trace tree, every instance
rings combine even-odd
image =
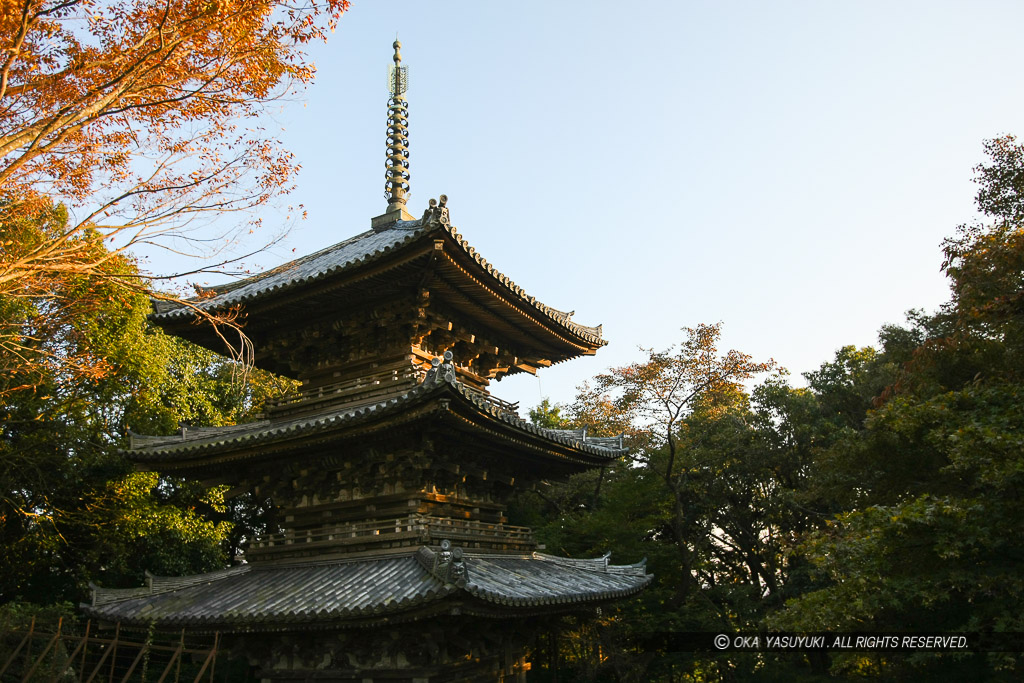
[[[574,404],[567,411],[571,425],[603,436],[626,432],[630,452],[625,462],[610,464],[598,496],[575,480],[549,498],[561,503],[553,507],[554,519],[537,529],[538,537],[553,551],[577,556],[612,551],[621,559],[646,557],[657,581],[634,600],[608,607],[596,633],[603,645],[605,663],[579,662],[580,675],[589,670],[611,669],[620,680],[652,680],[677,675],[712,676],[738,664],[753,671],[756,659],[741,656],[742,664],[666,650],[658,634],[743,628],[756,624],[763,596],[777,590],[783,555],[777,530],[782,507],[773,482],[775,463],[759,451],[758,419],[742,383],[774,367],[773,362],[757,362],[739,351],[718,352],[720,324],[685,328],[686,338],[679,346],[664,351],[646,350],[644,361],[609,370],[581,389]],[[551,405],[530,414],[537,421],[551,417]],[[585,637],[581,626],[566,630],[564,638]]]
[[[978,206],[991,222],[964,226],[943,244],[953,297],[934,317],[913,314],[910,327],[883,329],[884,351],[873,365],[890,356],[903,361],[885,371],[894,380],[877,397],[861,425],[854,425],[819,455],[816,477],[834,491],[845,489],[849,494],[833,498],[843,506],[826,527],[806,535],[800,551],[814,567],[819,585],[787,604],[772,620],[775,627],[814,630],[918,630],[984,633],[1019,632],[1024,626],[1024,583],[1022,579],[1024,510],[1019,493],[1024,485],[1024,379],[1020,371],[1024,340],[1024,235],[1019,221],[1024,218],[1023,149],[1010,137],[985,143],[992,162],[978,166]],[[892,678],[912,680],[935,676],[977,680],[1018,678],[1023,660],[1014,652],[955,657],[947,655],[877,656],[868,665]],[[864,669],[865,661],[839,657],[833,670]],[[850,377],[864,396],[872,384]]]
[[[549,429],[566,429],[571,428],[568,419],[562,415],[566,407],[556,403],[553,404],[548,398],[543,398],[541,403],[529,410],[528,414],[530,419],[531,423],[537,426]]]
[[[684,575],[678,600],[683,601],[689,591],[696,587],[697,577],[693,572],[692,535],[688,533],[688,485],[695,474],[681,459],[681,441],[685,440],[688,445],[699,444],[707,435],[699,424],[688,422],[686,418],[699,415],[711,419],[728,411],[730,405],[743,394],[741,383],[756,374],[770,370],[773,362],[755,363],[750,356],[733,350],[719,356],[716,343],[720,335],[720,324],[685,328],[687,337],[680,348],[663,351],[647,350],[647,361],[615,369],[596,377],[594,389],[585,388],[574,407],[579,422],[621,427],[630,434],[633,462],[659,475],[673,500],[668,530],[683,562]]]
[[[306,0],[294,3],[271,0],[28,0],[4,3],[0,13],[0,204],[5,231],[0,232],[0,295],[15,299],[52,299],[65,278],[83,276],[119,291],[142,292],[157,274],[111,272],[109,261],[143,244],[206,256],[220,251],[245,224],[215,233],[199,230],[216,217],[220,226],[226,213],[246,212],[289,190],[298,165],[259,123],[267,104],[311,80],[314,72],[301,47],[313,39],[322,39],[348,5],[347,0]],[[14,225],[41,222],[53,210],[52,197],[71,207],[76,219],[59,226],[51,223],[35,240],[21,240]],[[65,356],[59,359],[85,376],[105,371],[99,358]],[[21,349],[19,338],[4,334],[0,342],[16,352]],[[219,269],[232,259],[223,255],[198,270]],[[231,313],[210,322],[235,326]],[[77,294],[88,299],[95,290],[88,286]]]
[[[183,420],[195,425],[232,424],[258,412],[265,398],[289,391],[294,383],[255,370],[248,385],[236,382],[232,361],[147,328],[148,300],[144,294],[129,292],[82,274],[61,279],[62,288],[51,300],[13,299],[0,295],[3,323],[14,333],[34,336],[29,358],[10,360],[10,349],[0,349],[0,565],[0,602],[20,598],[48,603],[60,599],[82,600],[89,580],[111,585],[139,585],[144,569],[171,575],[219,568],[246,540],[245,526],[261,522],[223,500],[223,492],[143,473],[135,473],[120,452],[127,444],[129,427],[144,433],[171,434]],[[86,375],[71,372],[58,360],[65,356],[102,358],[104,371]],[[131,275],[134,265],[121,255],[106,260],[103,268]],[[59,226],[63,211],[53,206],[48,222]],[[48,315],[40,316],[36,306],[49,306]],[[46,323],[45,333],[25,332]],[[90,289],[90,296],[76,295],[84,287]],[[31,235],[31,225],[20,225],[25,234]]]
[[[91,230],[82,230],[72,241],[74,248],[84,256],[98,263],[92,275],[63,273],[58,277],[36,278],[33,283],[0,291],[0,398],[6,398],[13,392],[38,386],[45,377],[62,387],[73,381],[95,379],[109,371],[109,363],[100,355],[89,353],[85,337],[88,330],[79,323],[94,319],[95,312],[106,307],[115,300],[125,305],[134,298],[109,283],[127,275],[126,259],[110,257],[98,235]],[[0,214],[0,251],[6,254],[39,248],[67,231],[68,214],[64,206],[40,201],[37,214],[28,215],[5,211]]]
[[[882,327],[877,348],[845,346],[817,370],[805,374],[807,388],[791,388],[779,372],[748,393],[724,368],[737,368],[740,375],[766,369],[739,354],[731,364],[713,348],[718,328],[691,330],[681,352],[648,353],[647,361],[611,371],[583,390],[566,414],[573,426],[630,434],[631,466],[615,466],[594,505],[558,507],[556,516],[537,530],[539,540],[563,553],[585,555],[612,549],[627,556],[646,554],[657,581],[634,600],[614,604],[588,636],[601,639],[606,664],[589,661],[578,670],[599,675],[610,666],[622,680],[771,680],[882,675],[891,680],[1018,680],[1023,661],[1018,653],[804,654],[798,656],[676,653],[655,635],[666,632],[749,630],[1018,633],[1024,628],[1024,545],[1024,479],[1024,230],[1024,147],[1005,137],[985,144],[992,161],[978,167],[978,202],[989,221],[963,227],[942,245],[953,298],[934,315],[911,310],[906,324]],[[534,419],[549,419],[553,407],[543,406]]]

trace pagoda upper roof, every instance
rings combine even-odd
[[[643,561],[633,565],[609,565],[609,556],[581,561],[544,554],[500,555],[448,552],[444,544],[441,548],[422,547],[410,553],[366,559],[294,564],[248,564],[217,572],[185,577],[148,577],[146,587],[130,589],[107,589],[93,586],[92,603],[82,607],[89,616],[130,625],[236,631],[257,631],[360,626],[447,613],[474,613],[486,616],[566,611],[634,594],[651,582]]]
[[[504,299],[513,309],[504,309],[503,317],[524,316],[542,325],[577,349],[574,353],[562,351],[554,361],[593,351],[607,343],[602,337],[602,327],[581,325],[572,320],[573,312],[562,311],[547,305],[528,294],[510,278],[500,272],[469,245],[447,219],[438,220],[436,210],[429,209],[420,220],[400,220],[381,230],[371,230],[249,278],[204,290],[200,296],[186,301],[155,301],[151,320],[170,330],[198,339],[194,326],[184,326],[194,320],[196,308],[208,311],[223,311],[240,305],[250,312],[264,304],[278,305],[282,299],[301,299],[304,292],[322,291],[324,286],[334,286],[369,270],[379,279],[380,274],[374,265],[392,265],[405,259],[421,258],[426,266],[434,240],[441,239],[453,247],[451,254],[459,264],[450,270],[473,287],[482,288]]]
[[[421,384],[396,397],[357,407],[337,406],[311,414],[276,420],[262,420],[246,424],[220,427],[186,428],[171,436],[132,436],[129,457],[140,464],[167,471],[204,469],[222,463],[270,456],[278,445],[294,444],[306,438],[343,437],[349,430],[364,434],[375,427],[388,430],[396,419],[407,422],[423,417],[449,419],[456,429],[468,429],[492,439],[514,439],[520,452],[575,466],[600,466],[626,452],[622,437],[591,437],[583,430],[558,430],[539,427],[521,418],[504,404],[458,381],[452,363],[438,360],[438,364],[429,371]]]

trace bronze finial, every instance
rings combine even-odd
[[[410,190],[408,120],[408,112],[407,103],[404,97],[408,83],[408,74],[407,67],[401,65],[400,43],[397,39],[393,44],[394,52],[393,60],[395,64],[389,68],[389,89],[390,97],[388,103],[386,179],[385,188],[385,195],[389,203],[388,211],[404,208]]]

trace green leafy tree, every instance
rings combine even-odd
[[[630,436],[633,462],[652,476],[659,477],[669,498],[669,510],[663,530],[676,550],[683,570],[676,600],[681,605],[700,584],[691,507],[694,503],[693,487],[707,475],[700,464],[688,458],[694,449],[719,434],[713,429],[743,408],[747,400],[741,384],[756,374],[772,369],[773,363],[755,363],[750,356],[733,350],[720,355],[717,348],[721,325],[703,325],[685,330],[687,337],[679,347],[662,351],[649,350],[646,361],[615,369],[596,377],[594,388],[584,388],[573,407],[580,421],[623,428]]]
[[[635,599],[615,604],[595,623],[566,628],[567,640],[599,639],[603,654],[599,662],[578,646],[576,673],[592,680],[807,680],[874,675],[893,680],[1018,680],[1022,663],[1018,653],[825,655],[713,656],[672,652],[656,634],[666,632],[765,628],[813,631],[946,631],[1018,634],[1022,629],[1024,511],[1019,493],[1024,487],[1024,227],[1024,148],[1009,136],[985,144],[991,161],[977,168],[978,204],[989,221],[963,227],[942,245],[953,298],[935,314],[911,311],[905,324],[882,327],[877,348],[841,347],[832,360],[806,375],[807,388],[792,388],[779,373],[746,394],[741,381],[760,369],[747,358],[716,353],[717,327],[697,327],[679,350],[649,353],[645,362],[611,370],[582,391],[575,405],[556,414],[597,433],[627,432],[633,450],[630,461],[609,469],[606,484],[590,505],[551,505],[537,535],[552,549],[578,556],[610,549],[629,557],[646,554],[657,582]],[[548,404],[533,417],[539,423],[552,417]]]
[[[720,325],[704,325],[685,330],[686,338],[678,347],[662,351],[647,350],[645,361],[608,371],[583,388],[568,412],[571,424],[597,434],[627,433],[631,450],[627,460],[609,467],[599,497],[585,505],[560,506],[554,519],[537,530],[539,538],[555,552],[579,556],[611,551],[620,559],[645,557],[657,581],[635,599],[607,607],[595,633],[603,645],[603,665],[580,661],[578,672],[612,676],[620,680],[660,680],[682,675],[715,678],[758,669],[756,658],[747,656],[717,657],[673,652],[662,636],[666,633],[754,628],[771,600],[780,602],[787,571],[784,547],[793,512],[792,497],[778,481],[784,472],[797,481],[801,467],[788,462],[799,449],[777,429],[778,417],[770,411],[796,410],[799,402],[780,382],[752,403],[742,383],[775,367],[772,362],[760,363],[737,351],[719,352]]]
[[[1019,495],[1024,483],[1024,391],[1020,369],[1024,340],[1024,243],[1023,151],[1011,137],[986,143],[991,162],[978,167],[978,205],[991,222],[960,227],[957,236],[944,242],[945,268],[951,280],[953,299],[934,316],[913,315],[909,328],[883,330],[883,344],[891,343],[890,355],[904,357],[890,385],[881,391],[859,429],[856,425],[820,455],[817,476],[835,491],[845,486],[850,494],[837,498],[844,506],[827,527],[805,537],[802,548],[822,585],[792,601],[772,619],[776,626],[807,629],[918,631],[1021,632],[1024,609],[1024,506]],[[1016,679],[1023,663],[1017,653],[993,653],[964,656],[927,654],[901,657],[836,658],[833,671],[871,671],[907,681],[938,675],[962,679]],[[871,382],[851,378],[865,396],[873,390]]]
[[[0,602],[19,598],[42,603],[84,599],[89,580],[111,585],[138,585],[144,570],[175,575],[224,566],[226,552],[245,538],[231,536],[232,511],[220,492],[133,471],[120,452],[127,445],[128,427],[141,432],[170,434],[182,420],[198,425],[231,424],[257,412],[263,399],[291,388],[288,381],[260,374],[247,387],[235,382],[231,362],[147,328],[148,302],[144,296],[115,287],[104,289],[103,280],[87,275],[57,278],[45,296],[0,296],[0,325],[23,342],[0,351]],[[31,240],[60,226],[66,215],[61,206],[56,206],[36,224],[20,219],[14,224],[0,222],[3,235]],[[68,369],[64,357],[94,357],[104,370],[87,376]],[[120,256],[104,260],[104,267],[128,277],[134,264]]]
[[[528,411],[530,422],[537,426],[549,429],[568,429],[572,428],[571,423],[567,417],[562,414],[565,408],[562,404],[553,403],[547,398],[543,398],[541,403]]]

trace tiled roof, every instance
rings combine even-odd
[[[311,254],[289,262],[261,274],[224,286],[209,290],[214,296],[192,302],[203,308],[212,309],[246,303],[263,295],[320,279],[342,270],[375,260],[424,234],[418,221],[400,221],[389,230],[380,232],[368,231]],[[168,302],[156,302],[153,317],[156,321],[192,317],[191,309]]]
[[[492,603],[516,607],[550,606],[571,603],[610,600],[626,596],[641,590],[653,578],[645,571],[645,561],[632,565],[609,565],[610,553],[600,558],[583,560],[564,558],[538,553],[526,556],[494,555],[464,556],[464,576],[456,584],[473,596]],[[428,570],[437,567],[441,552],[425,547],[418,551],[417,558]]]
[[[376,260],[408,244],[430,235],[446,232],[467,256],[474,260],[492,278],[506,287],[523,303],[592,344],[604,345],[601,326],[592,327],[578,324],[571,320],[573,313],[561,311],[546,305],[527,293],[513,281],[495,268],[461,237],[453,225],[421,220],[399,221],[387,229],[379,232],[368,231],[312,254],[287,263],[259,275],[228,285],[208,290],[214,296],[190,302],[205,309],[223,308],[248,303],[264,295],[311,283]],[[167,302],[156,302],[153,317],[156,322],[189,319],[193,314],[190,308]]]
[[[141,462],[165,460],[168,456],[197,455],[204,452],[215,452],[288,439],[317,432],[344,428],[371,421],[379,417],[407,410],[414,405],[445,395],[461,399],[478,414],[498,421],[514,429],[594,456],[610,459],[626,453],[620,437],[606,438],[589,437],[582,431],[548,429],[536,426],[498,404],[489,402],[477,392],[467,388],[457,380],[454,366],[446,362],[430,370],[420,385],[397,397],[355,408],[336,407],[314,414],[277,421],[264,420],[244,425],[208,428],[186,428],[177,434],[164,437],[132,435],[131,459]]]
[[[156,622],[160,626],[209,625],[243,628],[250,626],[341,620],[388,615],[439,599],[455,590],[429,575],[411,556],[384,559],[289,566],[264,566],[249,564],[225,571],[189,577],[187,582],[172,578],[151,577],[151,587],[119,590],[93,587],[93,603],[82,607],[92,616],[127,623]]]
[[[612,450],[625,451],[624,440],[623,435],[611,437],[594,437],[589,435],[587,427],[577,429],[553,429],[547,430],[553,434],[561,436],[577,441],[605,448]]]
[[[343,627],[363,619],[394,615],[432,605],[443,612],[445,598],[467,600],[511,610],[560,611],[560,606],[601,602],[637,593],[653,579],[640,565],[610,566],[606,557],[593,560],[571,560],[538,553],[527,555],[460,555],[462,570],[458,581],[437,572],[438,549],[422,548],[413,555],[397,555],[357,561],[339,561],[294,565],[245,565],[216,573],[180,578],[151,577],[147,587],[136,589],[105,589],[93,586],[93,602],[82,607],[91,617],[131,624],[156,623],[159,627],[203,626],[231,630],[287,629],[290,625],[327,625]]]

